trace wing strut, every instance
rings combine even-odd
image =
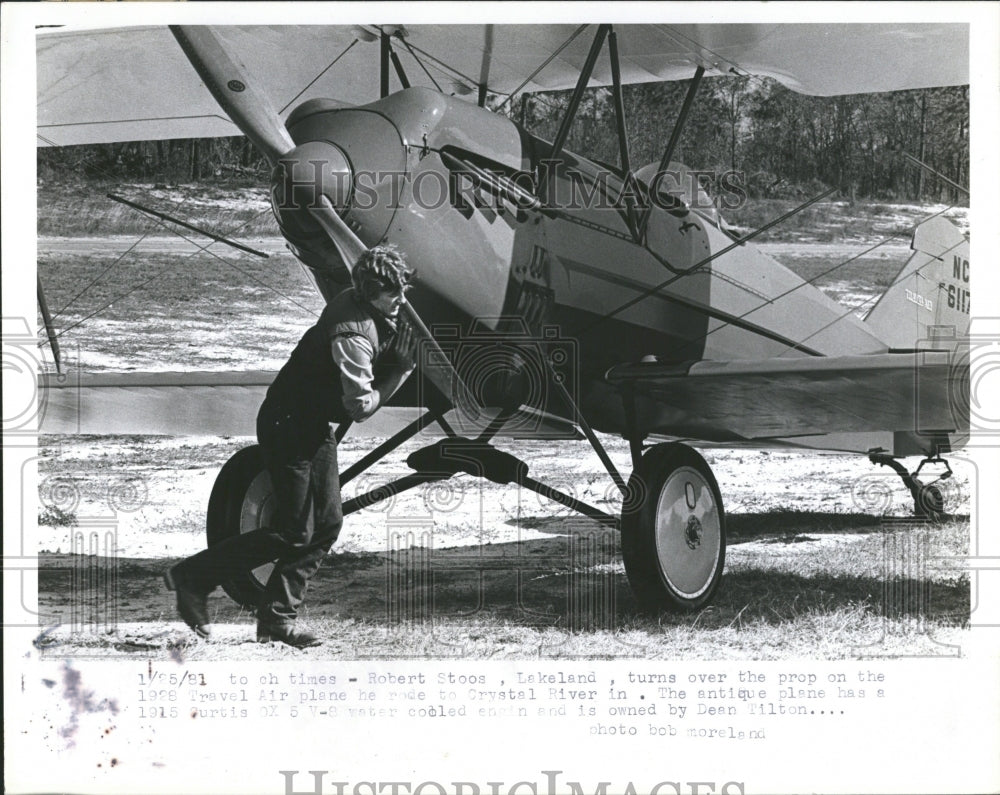
[[[57,373],[62,374],[60,350],[52,320],[48,307],[40,277],[37,277],[37,299],[39,307],[45,327],[48,339],[53,355]]]
[[[398,79],[403,89],[407,89],[410,88],[410,84],[398,55],[390,45],[389,55]]]
[[[604,40],[611,25],[603,24],[599,25],[586,60],[582,68],[576,85],[554,141],[548,158],[553,161],[558,160],[567,138],[585,89],[587,88],[594,66],[602,48]],[[537,193],[543,196],[548,174],[546,169],[540,175]]]
[[[389,77],[389,70],[391,46],[390,45],[389,36],[386,32],[380,31],[380,98],[385,98],[390,94]]]
[[[633,180],[630,158],[620,70],[620,61],[616,33],[612,28],[608,35],[608,41],[612,75],[612,86],[616,117],[617,132],[619,143],[621,167],[624,174],[624,182],[622,194],[625,198],[626,211],[625,218],[636,244],[641,244],[641,237],[639,233],[633,194],[625,191],[624,186]]]
[[[483,57],[481,61],[478,98],[478,107],[485,107],[491,64],[494,40],[494,26],[488,23],[485,28]]]
[[[573,41],[589,26],[585,23],[577,28],[562,45],[558,48],[541,64],[519,85],[514,90],[508,94],[506,99],[495,108],[495,112],[501,111],[503,107],[556,58]]]
[[[698,65],[689,87],[670,138],[665,149],[658,168],[658,173],[665,171],[668,167],[686,122],[687,118],[705,71],[705,67]],[[652,210],[652,202],[650,206],[646,208],[640,221],[638,230],[640,238],[644,235]]]

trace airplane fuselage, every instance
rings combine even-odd
[[[365,106],[349,108],[321,99],[305,102],[288,118],[287,127],[297,146],[315,145],[316,164],[310,167],[324,192],[366,246],[389,241],[405,252],[419,279],[410,299],[439,339],[458,346],[488,346],[497,334],[533,338],[575,360],[572,386],[593,427],[620,434],[625,427],[621,396],[603,380],[610,366],[652,358],[684,368],[694,361],[859,354],[885,351],[886,345],[849,311],[748,243],[711,258],[735,242],[710,207],[696,207],[699,191],[682,165],[671,164],[671,180],[659,180],[665,202],[656,202],[657,188],[642,182],[643,193],[653,199],[644,237],[637,242],[622,195],[625,188],[621,171],[563,151],[557,162],[547,161],[552,145],[529,134],[506,117],[427,89],[414,87]],[[288,209],[283,193],[275,211],[286,237],[313,271],[328,298],[347,283],[347,272],[336,253],[311,226],[307,214]],[[669,433],[670,417],[647,411],[643,431]],[[565,414],[561,401],[537,407]],[[648,168],[638,172],[656,183]]]

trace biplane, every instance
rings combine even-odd
[[[692,443],[854,450],[897,471],[925,517],[943,511],[941,491],[898,460],[919,454],[922,468],[962,445],[968,433],[968,238],[944,218],[917,227],[910,258],[876,305],[863,319],[752,246],[757,231],[736,237],[675,151],[700,83],[716,75],[766,75],[801,93],[828,96],[968,83],[968,26],[956,24],[483,25],[172,27],[41,31],[38,36],[38,143],[51,145],[245,134],[272,164],[271,201],[280,232],[327,300],[348,285],[352,265],[366,248],[387,241],[402,249],[420,276],[405,309],[422,338],[418,380],[407,396],[422,409],[415,419],[340,474],[346,483],[431,425],[442,435],[406,459],[413,471],[344,503],[347,515],[405,490],[463,473],[526,488],[621,531],[625,572],[640,602],[654,608],[704,606],[720,585],[726,550],[725,510],[716,478]],[[45,380],[44,431],[228,434],[248,427],[272,373],[137,373]],[[503,429],[532,421],[549,432],[586,438],[623,496],[622,514],[613,515],[533,478],[527,462],[494,444]],[[222,466],[208,508],[208,544],[267,522],[270,487],[255,448],[247,448]],[[631,164],[623,84],[682,79],[689,85],[658,163]],[[565,147],[583,92],[594,84],[611,87],[620,154],[617,165],[589,160]],[[554,140],[543,140],[491,108],[529,91],[573,90]],[[628,477],[616,468],[597,433],[628,439],[633,469]],[[226,587],[236,600],[253,605],[261,583],[256,574]]]

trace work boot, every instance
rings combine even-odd
[[[273,641],[279,641],[296,648],[301,649],[320,645],[322,640],[310,632],[297,628],[292,622],[284,622],[272,623],[258,620],[257,629],[257,642],[262,643],[269,643]]]
[[[207,607],[207,595],[190,587],[177,571],[177,565],[165,572],[163,579],[167,589],[176,592],[177,600],[177,610],[183,621],[201,638],[208,639],[211,633]]]

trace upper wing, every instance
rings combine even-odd
[[[638,406],[641,431],[713,441],[773,440],[822,434],[883,432],[908,433],[933,439],[968,431],[968,359],[958,351],[936,351],[727,362],[699,361],[682,373],[677,367],[655,364],[618,365],[608,373],[608,380],[617,386],[633,388],[643,398]]]
[[[38,79],[38,145],[67,145],[118,141],[230,136],[243,134],[220,109],[167,27],[137,27],[99,30],[80,30],[39,34],[37,41]],[[329,96],[355,105],[378,97],[378,69],[371,71],[371,54],[357,45],[350,26],[310,27],[216,27],[233,59],[243,62],[260,89],[284,118],[292,105],[314,96]],[[310,88],[310,84],[338,55],[342,58]]]
[[[706,67],[706,75],[752,74],[773,77],[797,92],[824,95],[885,91],[967,83],[969,79],[968,54],[968,24],[647,24],[613,26],[618,38],[623,83],[688,79],[699,65]],[[574,88],[589,50],[593,31],[585,31],[567,44],[579,28],[572,25],[498,25],[494,26],[407,26],[413,41],[475,80],[485,55],[490,54],[489,88],[500,93],[510,93],[532,78],[521,90],[542,91]],[[605,54],[595,65],[591,85],[611,85],[611,65]],[[555,58],[533,77],[536,69],[555,53]]]
[[[968,83],[968,24],[783,24],[615,25],[624,83],[687,79],[700,64],[708,75],[753,74],[770,76],[799,92],[821,95],[883,91]],[[166,28],[131,28],[45,32],[37,35],[39,145],[64,145],[116,141],[239,135],[239,130],[224,116]],[[410,83],[474,97],[480,83],[496,94],[573,88],[589,50],[592,32],[575,25],[420,25],[386,27]],[[228,26],[216,28],[228,49],[284,118],[297,103],[324,96],[349,104],[364,104],[379,97],[380,28],[356,26]],[[611,84],[610,62],[604,53],[595,66],[591,85]]]

